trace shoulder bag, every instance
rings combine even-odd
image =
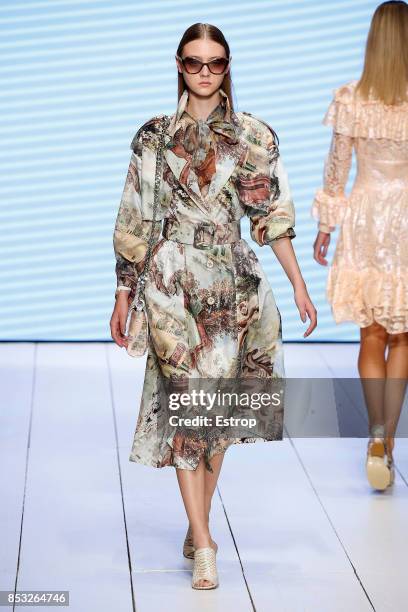
[[[146,278],[149,268],[153,245],[154,233],[157,212],[160,192],[164,143],[165,132],[169,122],[169,117],[165,115],[161,118],[158,149],[157,147],[155,173],[152,227],[148,243],[143,271],[137,277],[137,271],[135,265],[135,273],[137,280],[135,295],[133,300],[129,308],[127,320],[127,334],[128,338],[127,353],[133,357],[139,357],[144,355],[148,347],[149,326],[144,295],[144,289]]]

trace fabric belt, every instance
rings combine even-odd
[[[162,233],[166,239],[192,245],[197,248],[210,248],[212,245],[233,243],[241,238],[241,228],[240,221],[235,221],[223,224],[217,224],[209,222],[197,222],[195,223],[187,221],[180,222],[166,217],[163,224]]]

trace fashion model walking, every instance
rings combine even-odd
[[[254,252],[240,234],[240,218],[249,216],[251,237],[259,246],[270,245],[294,287],[294,299],[303,322],[309,317],[310,323],[304,335],[308,336],[316,326],[316,311],[308,295],[293,249],[295,211],[275,132],[268,124],[248,113],[235,113],[231,96],[230,49],[221,31],[213,25],[198,23],[188,28],[181,39],[175,58],[178,75],[178,105],[166,129],[159,217],[163,236],[158,231],[145,291],[150,333],[143,391],[130,460],[155,467],[174,466],[190,526],[183,547],[184,555],[194,559],[192,588],[208,589],[218,586],[216,559],[217,544],[211,538],[209,523],[211,503],[225,452],[230,444],[275,439],[249,436],[193,438],[177,428],[171,429],[163,415],[160,375],[180,386],[188,379],[284,379],[281,317],[267,278]],[[139,129],[132,142],[133,151],[114,231],[117,279],[116,302],[111,321],[111,336],[119,346],[127,346],[125,327],[129,304],[146,251],[146,238],[151,230],[154,163],[162,117],[157,115]]]
[[[314,244],[314,257],[319,264],[327,265],[326,256],[330,242],[330,233],[339,224],[340,232],[332,263],[328,273],[327,294],[336,323],[353,320],[360,328],[360,346],[358,365],[368,412],[369,432],[366,461],[367,478],[373,487],[382,490],[394,482],[393,448],[394,440],[404,398],[408,374],[408,6],[406,2],[385,2],[378,6],[373,16],[367,41],[364,68],[360,79],[347,83],[336,90],[323,122],[333,127],[332,141],[325,166],[323,189],[317,191],[310,213],[319,221],[319,231]],[[350,195],[344,193],[354,149],[357,159],[357,174]]]

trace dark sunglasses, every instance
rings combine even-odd
[[[222,57],[214,59],[209,62],[203,62],[197,59],[192,57],[188,57],[182,58],[178,55],[176,56],[182,64],[188,74],[195,74],[199,73],[204,66],[208,66],[211,73],[216,74],[222,74],[228,66],[230,59],[224,58]]]

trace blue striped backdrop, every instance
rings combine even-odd
[[[0,64],[2,88],[0,103],[1,157],[0,330],[1,340],[108,340],[115,282],[112,243],[113,226],[130,156],[129,143],[139,125],[156,113],[173,112],[176,106],[176,72],[174,54],[183,30],[196,21],[206,21],[221,27],[230,43],[236,110],[247,110],[271,123],[279,135],[283,160],[288,171],[296,208],[296,237],[293,243],[310,294],[318,310],[318,327],[309,340],[358,340],[358,327],[352,323],[334,324],[325,296],[327,269],[315,263],[311,254],[317,224],[309,214],[314,191],[321,184],[323,164],[330,140],[330,129],[320,124],[335,87],[360,75],[369,23],[377,3],[369,1],[265,1],[209,0],[205,2],[169,1],[4,1],[0,3]],[[269,276],[282,317],[284,340],[301,340],[305,327],[293,302],[293,290],[270,248],[261,248],[251,242]],[[243,235],[250,241],[246,218]],[[333,257],[333,241],[329,258]]]

